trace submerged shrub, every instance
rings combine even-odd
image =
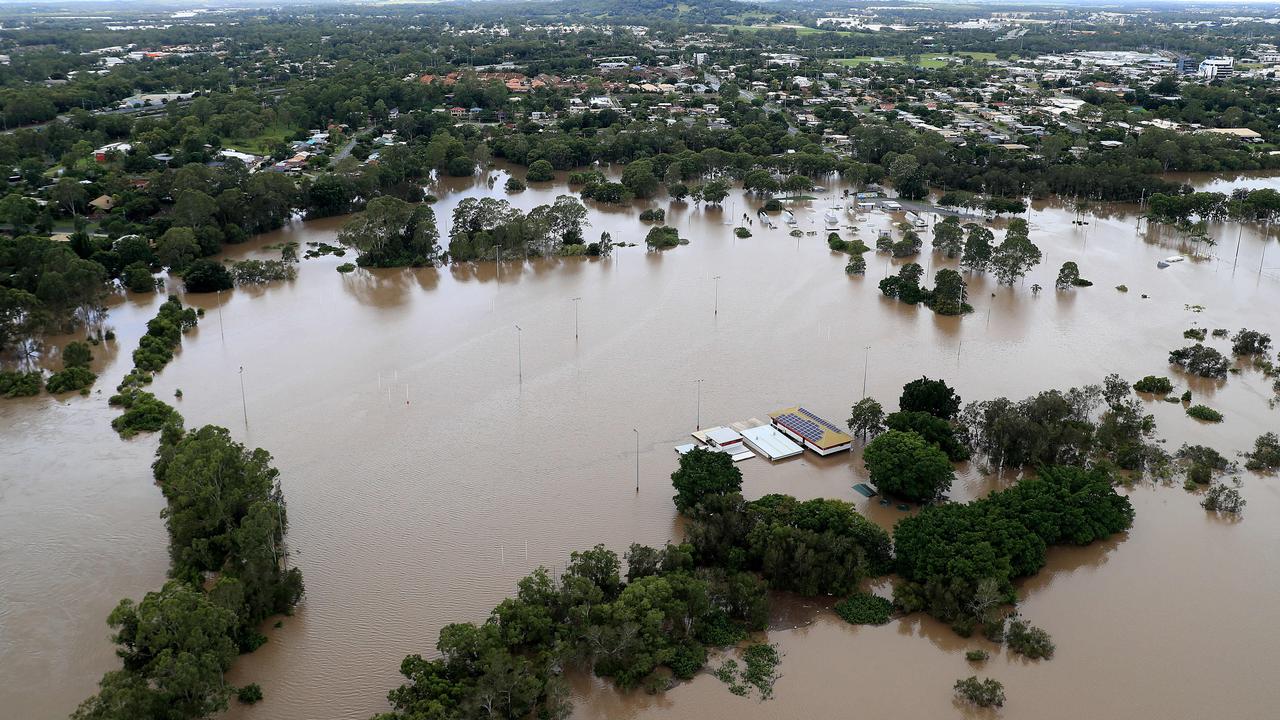
[[[1048,632],[1029,624],[1020,618],[1014,617],[1009,620],[1005,635],[1006,644],[1014,652],[1032,659],[1051,659],[1056,648]]]
[[[865,593],[856,593],[841,601],[835,605],[835,611],[842,619],[852,624],[864,624],[879,625],[887,623],[890,619],[893,609],[893,603],[889,600],[873,594]]]
[[[955,682],[954,688],[956,695],[963,700],[979,707],[1002,707],[1005,701],[1003,686],[999,681],[989,678],[980,681],[975,675]]]
[[[1208,422],[1221,422],[1224,416],[1219,412],[1213,409],[1203,405],[1194,405],[1186,409],[1186,414],[1196,419]]]

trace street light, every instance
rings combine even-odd
[[[242,410],[244,418],[245,427],[248,428],[247,411],[247,407],[243,375],[243,366],[239,366],[240,387],[242,396]]]
[[[702,379],[697,379],[693,381],[697,387],[697,404],[696,425],[696,429],[700,431],[700,417],[701,395],[701,386],[704,380]]]
[[[862,398],[866,399],[866,389],[868,368],[870,344],[869,346],[864,346],[864,373],[862,391]]]
[[[638,429],[633,428],[633,432],[635,433],[636,445],[635,461],[636,473],[636,481],[635,490],[638,495],[640,487],[640,439]]]
[[[517,332],[518,354],[518,379],[520,384],[522,385],[522,330],[519,325],[515,325]]]
[[[579,302],[582,297],[574,297],[570,299],[574,303],[575,317],[575,341],[577,341],[579,337]]]
[[[715,285],[714,298],[714,315],[718,317],[718,282],[721,276],[717,275],[713,277]]]

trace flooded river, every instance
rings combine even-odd
[[[230,717],[247,720],[359,719],[383,710],[405,653],[430,653],[444,623],[479,620],[536,565],[563,568],[568,552],[602,542],[621,552],[632,541],[658,545],[679,536],[668,475],[693,428],[753,418],[799,402],[841,423],[863,390],[893,408],[902,384],[923,374],[947,379],[967,401],[1098,381],[1111,371],[1129,378],[1170,373],[1165,360],[1188,326],[1254,328],[1280,336],[1280,249],[1273,240],[1266,259],[1259,229],[1231,227],[1217,227],[1219,257],[1157,270],[1156,260],[1184,251],[1174,233],[1148,227],[1123,207],[1073,226],[1074,211],[1042,203],[1028,217],[1045,261],[1013,290],[980,278],[969,284],[974,314],[952,319],[883,299],[875,285],[896,263],[872,253],[865,279],[845,276],[845,257],[828,251],[820,225],[825,200],[797,212],[805,238],[753,225],[751,239],[735,239],[729,222],[757,201],[733,194],[722,210],[656,202],[692,244],[663,253],[646,253],[636,207],[591,210],[588,235],[635,243],[606,260],[573,259],[337,274],[335,256],[303,261],[297,281],[187,300],[208,312],[154,385],[193,425],[224,424],[240,440],[273,452],[290,506],[292,557],[307,578],[307,599],[259,651],[236,662],[232,683],[260,682],[267,698],[254,708],[232,707]],[[980,673],[1005,683],[1007,718],[1267,717],[1280,701],[1272,670],[1280,638],[1271,607],[1279,593],[1280,479],[1245,475],[1245,519],[1234,523],[1209,517],[1181,487],[1137,487],[1130,491],[1138,516],[1129,534],[1088,548],[1051,550],[1048,568],[1022,586],[1022,613],[1053,634],[1059,650],[1050,662],[1029,663],[998,652]],[[0,402],[0,714],[16,718],[64,718],[115,663],[104,618],[117,601],[160,587],[167,564],[161,497],[148,472],[156,438],[120,441],[110,429],[106,397],[128,369],[129,354],[161,299],[129,297],[110,309],[118,344],[96,350],[100,393],[57,402],[46,397]],[[850,627],[819,606],[787,605],[770,637],[785,654],[774,701],[740,699],[707,674],[662,696],[619,694],[586,677],[575,680],[578,718],[749,718],[849,716],[928,718],[959,716],[950,686],[973,671],[962,654],[986,641],[966,641],[921,615],[880,627]],[[1226,423],[1204,426],[1165,402],[1149,404],[1169,448],[1194,440],[1233,454],[1279,423],[1268,381],[1247,369],[1222,383],[1193,382],[1197,400],[1225,412]],[[823,460],[807,455],[774,465],[758,458],[741,464],[748,498],[771,492],[846,499],[887,527],[902,515],[853,492],[863,473],[857,454]],[[266,257],[265,244],[334,241],[340,218],[296,224],[236,249],[231,255]],[[495,191],[469,178],[435,188],[442,238],[458,199]],[[1052,289],[1058,266],[1073,259],[1095,287],[1057,294]],[[997,483],[966,467],[953,495],[963,499],[987,493]],[[552,200],[564,186],[543,185],[509,198],[523,210]],[[877,211],[856,221],[867,244],[891,219]],[[931,276],[944,261],[925,252],[918,259]]]

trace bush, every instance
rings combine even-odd
[[[1144,377],[1133,385],[1134,391],[1160,395],[1164,395],[1173,391],[1173,386],[1170,380],[1164,376],[1149,376]]]
[[[241,703],[251,705],[263,700],[263,693],[261,687],[256,683],[250,683],[250,684],[239,688],[237,691],[237,700]]]
[[[1241,496],[1237,488],[1220,483],[1214,483],[1210,487],[1200,504],[1206,511],[1231,514],[1239,514],[1247,503]]]
[[[262,284],[273,281],[295,279],[297,275],[297,269],[294,264],[280,260],[244,260],[233,263],[230,269],[230,273],[235,284],[240,285],[251,285]]]
[[[640,221],[644,222],[661,223],[665,222],[665,210],[660,208],[650,208],[642,211],[639,216]]]
[[[1012,651],[1032,659],[1051,659],[1054,653],[1055,646],[1047,632],[1027,623],[1020,618],[1015,617],[1010,619],[1005,635],[1005,639],[1008,646]]]
[[[860,624],[881,625],[889,622],[893,609],[893,603],[889,600],[873,594],[865,593],[857,593],[837,603],[834,608],[836,613],[849,624]]]
[[[1190,373],[1209,378],[1220,378],[1225,377],[1229,363],[1228,359],[1221,353],[1215,349],[1197,343],[1177,350],[1171,351],[1169,357],[1170,364],[1178,365]]]
[[[1269,432],[1261,435],[1255,440],[1254,449],[1244,455],[1246,459],[1245,467],[1250,470],[1258,472],[1280,470],[1280,436],[1273,432]]]
[[[965,656],[967,661],[974,662],[984,662],[989,659],[990,655],[986,650],[980,649],[976,649],[967,651]]]
[[[650,229],[646,237],[646,244],[653,249],[662,249],[674,247],[682,243],[676,228],[668,226],[658,226]]]
[[[1267,354],[1271,344],[1271,339],[1268,334],[1246,329],[1242,329],[1231,338],[1233,343],[1232,350],[1233,355],[1250,355]]]
[[[687,640],[675,648],[671,660],[667,663],[675,677],[685,680],[693,678],[700,669],[706,664],[707,654],[706,648],[696,642]]]
[[[88,367],[93,358],[89,344],[82,341],[72,341],[65,346],[62,351],[62,359],[64,368],[77,367]]]
[[[232,276],[225,266],[214,260],[207,258],[203,258],[192,263],[185,272],[183,276],[184,285],[189,293],[197,293],[214,292],[231,289],[234,284]]]
[[[1130,290],[1126,285],[1122,284],[1115,287],[1116,290],[1122,293],[1126,293]]]
[[[68,392],[79,391],[87,393],[88,388],[96,381],[97,376],[86,367],[78,366],[70,366],[50,376],[46,383],[46,389],[52,394],[59,394]]]
[[[171,422],[181,423],[181,417],[175,409],[157,398],[152,393],[136,390],[130,390],[111,398],[109,403],[126,407],[125,413],[112,420],[112,426],[123,438],[129,438],[140,432],[157,432]]]
[[[762,209],[766,212],[779,212],[783,209],[783,205],[779,200],[771,198],[763,204]]]
[[[1208,422],[1221,422],[1224,416],[1219,412],[1213,409],[1203,405],[1194,405],[1186,409],[1186,414],[1197,419]]]
[[[1199,341],[1204,341],[1207,336],[1207,331],[1202,328],[1192,328],[1184,331],[1183,337],[1187,339],[1191,339]]]
[[[504,187],[507,193],[512,193],[521,192],[527,189],[526,183],[515,176],[511,176],[507,180]]]
[[[336,269],[340,273],[348,273],[352,272],[356,269],[356,265],[349,262],[339,264]]]
[[[1186,390],[1180,397],[1181,402],[1186,403],[1190,403],[1192,400],[1192,394],[1190,390]]]
[[[16,371],[0,371],[0,396],[7,398],[36,396],[41,390],[43,377],[39,371],[24,372]]]
[[[743,227],[737,227],[734,232],[737,238],[743,239],[751,237],[752,233],[747,228]]]
[[[845,268],[846,273],[852,275],[865,275],[866,269],[866,259],[861,255],[853,255],[850,259]]]
[[[550,163],[546,160],[537,160],[529,166],[526,176],[526,180],[530,182],[544,182],[554,179],[554,169]]]
[[[126,289],[135,293],[145,293],[154,292],[156,288],[155,279],[149,267],[144,263],[140,261],[127,266],[122,270],[121,280]]]
[[[980,681],[975,675],[968,678],[956,681],[954,688],[956,695],[963,700],[979,707],[1002,707],[1005,701],[1003,686],[999,681],[989,678]]]

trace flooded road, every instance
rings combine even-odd
[[[798,212],[802,238],[752,225],[753,238],[736,239],[728,222],[759,201],[734,194],[721,209],[654,202],[692,243],[664,253],[645,253],[639,207],[592,208],[586,235],[636,243],[607,260],[571,259],[339,274],[333,268],[354,256],[304,260],[297,281],[188,300],[208,313],[154,385],[195,426],[213,422],[274,455],[290,506],[292,559],[307,577],[307,599],[260,650],[237,661],[231,683],[260,682],[267,698],[253,708],[233,707],[229,716],[248,720],[368,717],[382,710],[405,653],[430,653],[444,623],[479,620],[535,566],[562,568],[569,552],[602,542],[621,552],[631,541],[657,545],[679,537],[668,474],[693,427],[745,420],[799,402],[840,423],[863,389],[892,409],[903,383],[924,374],[947,379],[967,401],[1099,381],[1106,373],[1171,375],[1165,360],[1189,326],[1259,329],[1280,338],[1280,247],[1265,261],[1259,228],[1245,228],[1235,258],[1236,227],[1218,228],[1220,257],[1157,270],[1156,260],[1190,249],[1122,207],[1073,226],[1074,212],[1043,203],[1030,211],[1031,236],[1045,261],[1012,290],[971,278],[972,315],[951,319],[882,298],[875,284],[899,262],[871,253],[866,278],[845,276],[845,256],[829,251],[821,225],[825,198]],[[1280,637],[1269,607],[1279,594],[1280,479],[1245,476],[1246,517],[1236,524],[1210,518],[1181,487],[1135,488],[1136,525],[1125,537],[1088,548],[1050,551],[1048,568],[1023,586],[1023,613],[1053,634],[1059,650],[1052,662],[1028,663],[997,653],[981,672],[1005,683],[1009,718],[1269,716],[1280,696],[1269,676]],[[167,563],[160,494],[149,478],[155,438],[117,439],[106,403],[160,298],[127,299],[110,311],[119,352],[95,351],[101,394],[56,402],[46,397],[0,402],[0,670],[0,706],[17,718],[64,718],[115,663],[104,618],[117,601],[160,587]],[[919,615],[878,628],[851,627],[820,611],[809,626],[770,633],[785,654],[773,702],[739,699],[708,674],[663,696],[623,695],[578,677],[577,718],[844,716],[852,706],[874,717],[954,717],[951,683],[973,673],[963,650],[984,646]],[[1199,441],[1231,455],[1280,422],[1268,382],[1251,369],[1222,382],[1191,382],[1198,401],[1225,412],[1226,423],[1203,426],[1173,404],[1149,403],[1168,448]],[[740,465],[748,498],[771,492],[846,499],[886,527],[902,516],[852,491],[862,472],[857,455],[820,459],[808,454],[776,465],[755,458]],[[340,218],[295,225],[235,249],[230,255],[265,257],[279,241],[333,242]],[[500,193],[467,178],[434,189],[443,239],[454,204],[468,194]],[[1060,264],[1075,260],[1094,287],[1058,294],[1051,289]],[[526,211],[565,192],[563,185],[537,184],[509,200]],[[953,497],[980,496],[998,484],[965,467]],[[856,221],[868,245],[892,219],[877,211]],[[931,277],[946,261],[926,251],[917,259]],[[640,440],[640,492],[636,493],[635,429]]]

